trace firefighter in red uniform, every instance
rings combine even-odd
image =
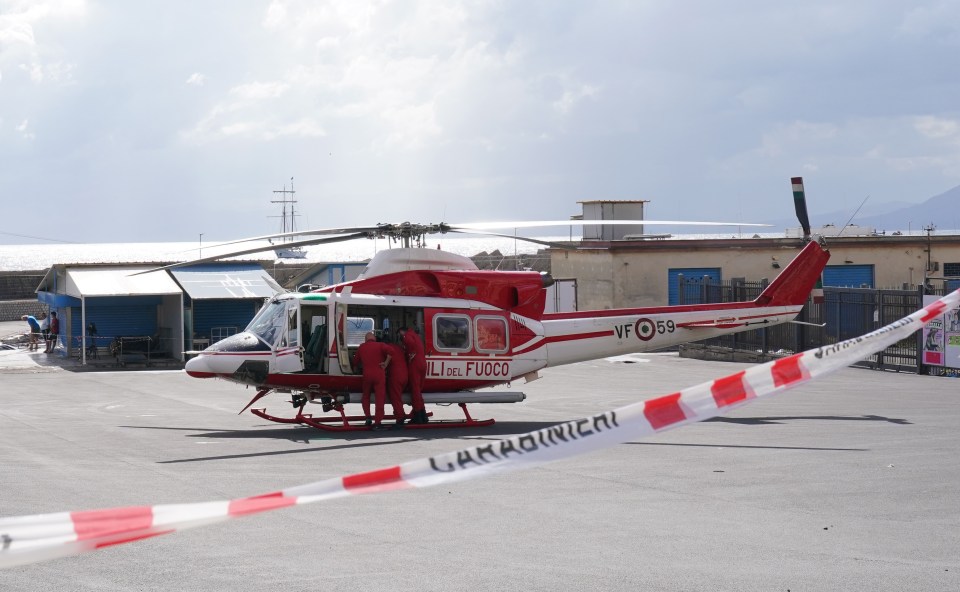
[[[374,333],[367,332],[364,343],[360,345],[352,360],[355,368],[358,364],[362,367],[363,378],[362,383],[362,397],[361,401],[367,425],[373,425],[373,429],[384,429],[381,424],[384,414],[385,392],[385,370],[390,364],[391,356],[386,344],[376,341]],[[375,417],[371,420],[370,407],[370,393],[373,389],[375,396]]]
[[[397,429],[403,425],[404,414],[402,394],[406,387],[408,382],[408,372],[405,353],[401,346],[397,343],[385,343],[391,355],[391,362],[387,368],[387,391],[396,421]],[[399,342],[399,332],[397,336]]]
[[[404,327],[400,329],[406,354],[408,369],[408,381],[411,394],[411,403],[413,408],[410,423],[417,424],[423,424],[429,421],[422,394],[422,388],[426,375],[427,368],[423,343],[415,331]]]

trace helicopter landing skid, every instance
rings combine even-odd
[[[341,404],[338,409],[340,416],[331,415],[315,417],[311,414],[304,414],[302,405],[298,410],[297,415],[291,418],[279,417],[267,413],[265,408],[250,408],[251,413],[270,421],[287,424],[301,424],[325,431],[337,432],[358,431],[373,431],[375,426],[365,425],[366,417],[361,415],[346,415]],[[432,420],[427,423],[404,423],[402,429],[431,429],[484,427],[495,424],[495,419],[476,420],[472,417],[464,403],[458,404],[466,417],[461,420]],[[385,422],[396,420],[396,415],[384,415],[384,422],[381,429],[393,429],[395,424]],[[427,417],[432,417],[433,413],[429,412]]]

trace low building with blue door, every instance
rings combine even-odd
[[[85,362],[88,354],[96,353],[89,346],[105,349],[118,337],[148,342],[154,356],[182,360],[183,304],[183,293],[166,271],[150,271],[150,266],[55,265],[50,268],[37,289],[38,300],[57,313],[60,320],[60,343],[66,355],[77,354]]]
[[[268,298],[284,291],[258,263],[224,263],[192,266],[173,270],[150,271],[156,265],[54,265],[48,270],[37,290],[39,301],[58,313],[61,325],[60,344],[65,355],[75,355],[83,361],[121,339],[127,344],[146,343],[150,357],[184,361],[186,352],[207,345],[244,328]]]

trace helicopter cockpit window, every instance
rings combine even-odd
[[[286,311],[286,305],[285,301],[272,301],[260,311],[247,328],[248,331],[256,335],[272,347],[276,343],[278,336],[284,333],[284,328],[287,320]]]
[[[435,349],[442,351],[468,351],[471,349],[470,318],[464,315],[457,315],[439,314],[434,317],[433,322]]]
[[[500,317],[484,317],[475,317],[476,347],[476,351],[484,353],[503,353],[507,351],[507,323],[505,319]]]

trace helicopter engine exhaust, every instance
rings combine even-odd
[[[553,285],[554,285],[555,281],[551,274],[547,272],[541,272],[540,275],[543,288],[548,288]]]

